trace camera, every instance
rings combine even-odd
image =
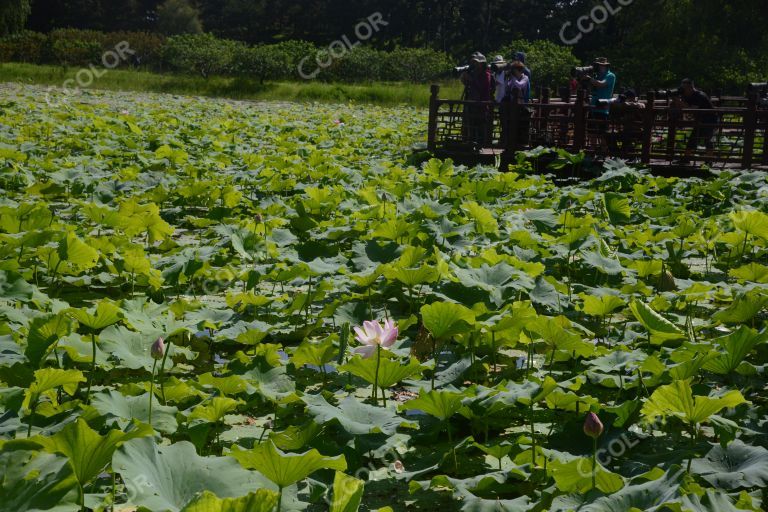
[[[595,66],[584,66],[580,67],[576,67],[572,68],[571,73],[571,77],[577,80],[582,88],[587,88],[591,86],[592,74],[596,73],[595,72]]]
[[[748,86],[748,91],[751,95],[751,93],[755,93],[762,97],[768,96],[768,82],[763,82],[761,83],[750,83]]]
[[[610,107],[618,105],[622,105],[626,103],[627,97],[625,94],[619,94],[618,97],[609,99],[598,99],[597,103],[601,107]]]
[[[748,95],[756,94],[758,98],[757,99],[758,108],[762,110],[768,110],[768,82],[764,82],[760,83],[750,83],[748,86]]]
[[[463,66],[458,66],[454,68],[454,73],[458,75],[460,75],[464,73],[469,71],[471,68],[468,64]]]
[[[655,92],[657,99],[673,99],[681,97],[683,92],[681,87],[673,90],[669,89],[663,90],[656,90]]]

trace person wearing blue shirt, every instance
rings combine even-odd
[[[593,88],[591,104],[593,106],[590,116],[593,120],[591,133],[595,138],[599,138],[599,144],[604,154],[608,153],[608,142],[607,138],[608,122],[610,111],[609,105],[605,100],[612,100],[616,83],[616,76],[610,69],[611,65],[607,58],[602,57],[595,60],[594,65],[596,72],[596,76],[591,79],[591,84]]]
[[[518,51],[515,56],[515,60],[521,62],[524,66],[523,74],[528,78],[528,84],[523,97],[525,103],[529,103],[531,95],[531,83],[532,75],[530,70],[526,63],[526,55],[523,51]]]

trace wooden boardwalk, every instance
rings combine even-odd
[[[512,104],[500,105],[495,103],[439,99],[439,86],[433,85],[431,91],[428,140],[428,149],[439,158],[451,158],[458,162],[468,164],[501,162],[502,169],[515,160],[516,153],[540,147],[563,148],[572,153],[584,152],[590,159],[597,160],[613,157],[639,163],[665,174],[697,175],[704,166],[713,169],[768,170],[768,108],[761,108],[757,94],[746,97],[717,97],[713,99],[715,110],[676,109],[668,97],[660,98],[653,91],[643,98],[645,108],[630,116],[622,107],[612,108],[609,120],[592,119],[586,91],[581,90],[568,101],[551,101],[547,89],[543,89],[539,99],[527,105],[527,112]],[[713,148],[704,148],[704,137],[697,140],[699,147],[686,152],[691,137],[696,133],[712,133]],[[606,151],[596,133],[604,133],[611,143]],[[708,117],[711,121],[706,123],[701,119]]]

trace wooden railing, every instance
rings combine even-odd
[[[768,109],[760,108],[756,94],[747,98],[716,98],[714,103],[720,106],[712,110],[676,108],[669,99],[657,99],[654,92],[649,93],[642,102],[646,107],[630,115],[620,107],[612,109],[608,120],[591,118],[587,92],[580,89],[575,98],[567,102],[550,100],[547,89],[543,89],[539,99],[524,106],[517,106],[514,100],[505,104],[439,99],[439,86],[433,85],[431,91],[428,140],[429,149],[438,156],[458,158],[472,156],[511,154],[541,146],[563,148],[573,152],[583,152],[601,157],[614,156],[649,164],[662,165],[683,161],[693,165],[705,163],[714,168],[768,168]],[[690,141],[697,133],[698,138],[696,145]],[[710,148],[705,143],[708,138],[712,141]]]

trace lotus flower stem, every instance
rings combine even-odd
[[[536,448],[535,433],[533,413],[533,402],[532,400],[529,411],[530,417],[530,431],[531,439],[532,461],[532,467],[535,468],[536,464]]]
[[[380,365],[381,345],[378,345],[376,351],[376,359],[377,357],[376,365],[372,396],[375,405],[378,405],[378,378]]]
[[[153,363],[152,376],[150,385],[149,400],[149,408],[148,419],[150,427],[152,426],[152,406],[154,390],[155,372],[157,364],[157,359],[154,359]]]
[[[593,439],[592,464],[592,489],[596,489],[597,458],[596,460],[597,446],[597,440],[604,431],[603,425],[598,416],[592,412],[588,412],[584,424],[583,429],[585,434]]]
[[[279,486],[278,500],[277,507],[277,512],[281,512],[282,498],[282,494],[283,490],[282,486]]]
[[[592,466],[592,489],[596,489],[596,480],[597,464],[596,460],[597,446],[597,440],[596,436],[593,440]]]

